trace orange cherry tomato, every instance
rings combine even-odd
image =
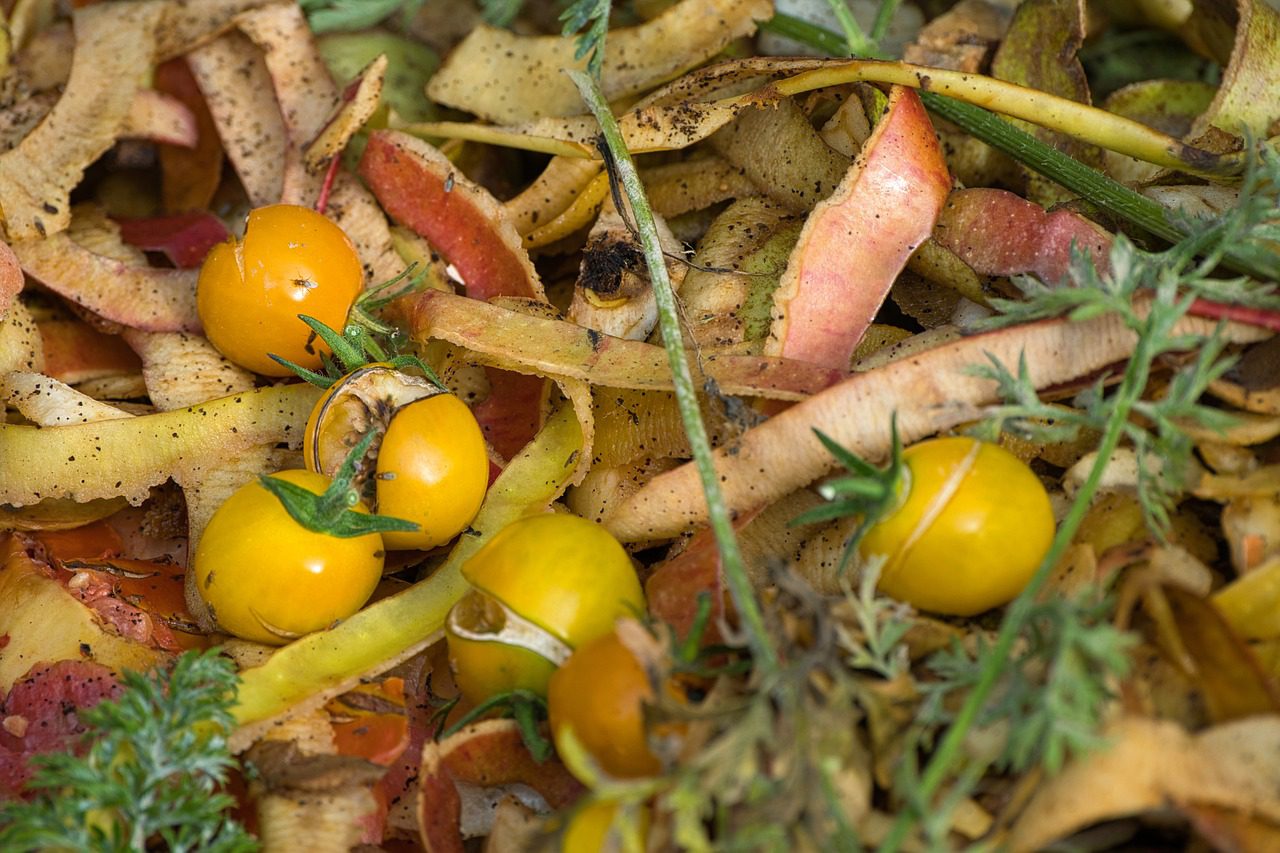
[[[278,204],[251,211],[243,240],[232,239],[211,249],[201,269],[197,289],[197,309],[207,337],[222,354],[238,365],[267,376],[290,376],[292,371],[269,358],[272,353],[309,369],[319,369],[325,347],[298,315],[310,315],[339,331],[363,285],[363,268],[352,242],[338,226],[321,214],[302,206]]]
[[[643,711],[644,704],[653,702],[654,691],[642,666],[614,631],[579,648],[551,677],[548,692],[548,706],[551,729],[558,746],[563,742],[566,730],[572,730],[574,736],[607,774],[621,778],[651,776],[661,771],[660,761],[649,748]]]

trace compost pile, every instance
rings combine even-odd
[[[7,4],[0,81],[0,840],[3,849],[626,850],[1276,849],[1280,844],[1280,217],[1280,11],[1260,0],[1093,6],[1078,0],[920,2],[417,0],[20,0]]]

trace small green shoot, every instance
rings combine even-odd
[[[267,475],[259,476],[259,483],[275,496],[298,524],[309,530],[341,538],[351,538],[374,533],[397,531],[417,531],[420,525],[410,521],[394,517],[356,512],[353,508],[359,503],[360,493],[354,483],[366,455],[378,435],[375,430],[369,430],[349,452],[324,493],[319,495],[301,486]]]
[[[903,449],[896,425],[896,414],[891,422],[891,454],[889,462],[883,469],[875,467],[848,450],[820,431],[813,431],[823,445],[850,473],[846,476],[830,480],[818,487],[819,495],[830,502],[805,512],[791,520],[790,525],[794,526],[828,521],[857,515],[861,519],[847,543],[838,568],[839,575],[846,571],[866,533],[899,505],[901,494],[910,485],[903,482],[907,472],[902,461]]]

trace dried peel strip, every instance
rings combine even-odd
[[[609,337],[568,322],[526,315],[493,305],[438,291],[428,291],[402,303],[407,325],[419,341],[437,338],[461,346],[481,357],[486,363],[521,372],[554,377],[567,377],[616,388],[671,390],[672,382],[665,350],[652,344]],[[725,355],[707,357],[701,367],[723,393],[786,400],[802,400],[845,378],[846,372],[792,360],[751,356]]]
[[[84,170],[114,144],[134,100],[152,67],[156,28],[167,6],[159,0],[118,5],[96,5],[75,10],[73,18],[76,35],[76,47],[66,91],[46,117],[15,148],[0,155],[0,207],[10,239],[30,239],[58,233],[70,225],[70,192],[82,179]]]
[[[187,61],[205,99],[227,154],[252,204],[256,207],[278,202],[282,195],[285,152],[285,137],[283,121],[271,84],[271,79],[262,55],[243,33],[232,32],[188,54]]]
[[[363,127],[379,106],[388,64],[387,54],[380,54],[344,89],[334,113],[315,138],[307,146],[303,153],[305,167],[313,172],[321,170],[329,160],[341,153],[353,136]]]
[[[516,123],[547,116],[575,115],[585,112],[579,93],[561,69],[585,66],[585,60],[574,60],[574,40],[557,36],[520,36],[504,30],[481,25],[456,48],[428,85],[428,95],[435,101],[473,113],[495,123]],[[605,97],[614,100],[643,91],[711,58],[736,38],[754,33],[756,21],[770,17],[773,10],[770,0],[682,0],[651,21],[632,28],[620,28],[609,32],[601,78]]]
[[[988,354],[1007,365],[1016,365],[1024,356],[1035,388],[1044,388],[1077,379],[1129,357],[1135,340],[1116,315],[1108,315],[1075,324],[1063,320],[1029,324],[949,343],[874,371],[859,373],[751,429],[732,445],[715,450],[715,463],[730,512],[743,512],[764,506],[824,475],[836,463],[813,435],[816,428],[863,458],[882,458],[890,448],[889,426],[895,412],[902,441],[907,444],[976,417],[980,408],[997,400],[995,384],[967,373],[968,366],[986,363]],[[706,521],[706,506],[695,468],[690,463],[654,478],[631,498],[616,507],[604,522],[609,531],[625,542],[665,539]],[[1228,341],[1238,343],[1262,340],[1270,333],[1238,324],[1226,324],[1222,331]],[[1172,334],[1212,334],[1217,324],[1189,317],[1180,322]]]
[[[47,498],[71,498],[82,501],[123,496],[136,505],[147,498],[150,488],[172,477],[189,482],[220,466],[227,455],[260,443],[300,439],[305,420],[320,391],[304,383],[255,390],[181,410],[107,422],[38,429],[25,425],[0,424],[0,443],[6,450],[0,457],[0,503],[25,506]]]
[[[132,415],[106,403],[94,399],[47,375],[25,371],[13,371],[0,379],[0,398],[16,409],[27,419],[40,427],[44,427],[130,418]]]

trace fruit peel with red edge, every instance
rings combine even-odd
[[[764,354],[799,359],[843,370],[847,369],[854,351],[912,253],[929,236],[951,188],[951,178],[933,127],[915,91],[895,85],[891,90],[886,111],[834,193],[816,206],[807,220],[774,296],[773,322]]]

